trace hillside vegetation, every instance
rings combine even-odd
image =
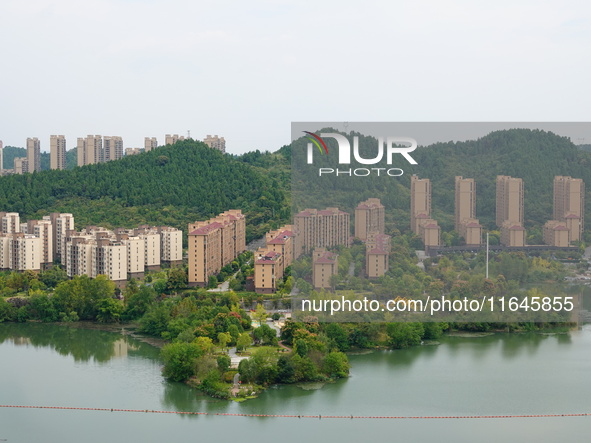
[[[91,224],[99,224],[108,227],[133,227],[139,224],[166,224],[186,230],[187,223],[212,216],[231,208],[241,209],[248,216],[247,240],[260,236],[289,216],[289,204],[282,186],[262,170],[251,166],[210,148],[200,142],[190,140],[166,146],[144,154],[126,157],[118,161],[86,166],[63,171],[53,170],[30,174],[7,176],[0,179],[0,210],[20,212],[22,219],[38,218],[52,211],[73,212],[78,228]]]

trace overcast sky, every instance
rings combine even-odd
[[[66,134],[68,149],[75,147],[77,137],[94,134],[123,136],[125,147],[143,147],[144,136],[154,136],[163,144],[165,132],[201,138],[210,133],[226,137],[228,153],[240,153],[255,149],[274,150],[290,142],[291,121],[591,121],[591,68],[591,3],[584,1],[420,1],[298,1],[68,0],[0,0],[0,138],[5,145],[24,146],[27,137],[40,137],[42,150],[49,150],[49,134]]]

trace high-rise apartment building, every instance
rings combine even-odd
[[[303,254],[311,253],[314,248],[325,247],[331,247],[339,245],[349,246],[351,238],[350,229],[350,214],[333,207],[324,210],[310,209],[306,209],[302,211],[294,216],[294,258],[296,259]]]
[[[463,220],[476,218],[476,185],[473,178],[464,178],[461,176],[455,176],[455,229],[458,233]]]
[[[20,214],[15,212],[0,212],[1,228],[1,233],[16,233],[20,232]]]
[[[41,243],[39,238],[31,235],[18,232],[16,233],[8,234],[9,239],[8,243],[9,251],[8,255],[9,269],[16,271],[26,271],[24,270],[40,271],[41,267],[40,259],[42,255],[41,250]]]
[[[45,216],[42,220],[29,220],[26,224],[26,230],[21,230],[27,234],[33,235],[39,238],[40,256],[41,269],[46,269],[50,267],[53,262],[53,230],[52,223],[49,217]]]
[[[508,176],[497,176],[496,185],[496,223],[501,231],[501,236],[500,240],[502,245],[520,247],[525,245],[526,233],[523,227],[524,219],[524,186],[522,178],[515,178]]]
[[[180,136],[180,138],[178,134],[166,134],[165,137],[165,145],[172,145],[179,141],[183,141],[185,139],[184,136]]]
[[[245,218],[240,210],[229,210],[209,220],[189,224],[188,280],[190,286],[206,286],[210,276],[219,273],[222,267],[228,264],[246,249],[246,231]]]
[[[122,137],[118,136],[105,136],[103,139],[103,160],[104,162],[121,159],[123,156],[123,144]]]
[[[65,264],[64,262],[66,255],[66,240],[68,231],[74,231],[74,216],[70,213],[50,213],[49,218],[52,224],[53,250],[53,260]]]
[[[158,147],[156,137],[145,137],[144,142],[144,152],[148,152]]]
[[[101,135],[89,135],[85,138],[78,138],[77,143],[77,152],[78,166],[100,163],[104,161],[103,152],[102,139]]]
[[[40,143],[39,139],[35,137],[36,138],[27,138],[26,144],[27,148],[27,172],[31,173],[41,171],[41,158]]]
[[[92,264],[90,277],[95,278],[99,275],[104,275],[114,282],[127,280],[127,273],[128,269],[127,262],[127,246],[121,242],[111,238],[97,238],[93,245],[91,254],[92,260]]]
[[[125,148],[125,154],[126,156],[135,155],[142,153],[142,150],[139,148]]]
[[[360,203],[355,210],[355,237],[363,241],[367,240],[369,234],[373,232],[381,234],[384,234],[385,218],[385,210],[379,199],[375,198],[370,198],[365,201]]]
[[[421,220],[430,219],[431,215],[431,183],[429,179],[420,179],[415,175],[411,175],[411,187],[410,189],[411,193],[410,197],[411,203],[410,211],[411,229],[415,234],[419,234],[419,228]]]
[[[496,187],[496,223],[498,227],[501,227],[505,221],[521,224],[523,227],[524,217],[524,186],[522,178],[515,178],[508,176],[497,176]]]
[[[565,222],[570,235],[570,241],[577,241],[582,240],[584,227],[584,207],[585,185],[582,179],[574,179],[568,176],[557,176],[554,178],[553,207],[553,220]]]
[[[15,157],[14,160],[14,173],[17,174],[23,174],[28,172],[28,162],[27,157]]]
[[[64,135],[50,135],[50,168],[62,170],[66,169],[66,140]]]
[[[161,238],[157,228],[144,225],[134,230],[133,234],[143,239],[144,241],[144,265],[146,270],[156,270],[160,268],[161,262]]]
[[[461,237],[463,237],[467,245],[478,245],[482,244],[482,227],[476,217],[476,184],[474,178],[464,178],[461,176],[455,176],[455,229]]]
[[[182,231],[178,229],[170,227],[158,227],[158,232],[160,235],[160,242],[161,260],[170,264],[171,265],[178,265],[182,264]],[[235,224],[234,227],[231,235],[235,235]],[[235,254],[230,261],[234,259],[237,254]]]
[[[224,137],[218,137],[218,135],[212,136],[207,134],[207,138],[206,136],[203,141],[207,145],[211,148],[216,149],[222,152],[223,153],[225,153],[226,148],[225,141]]]

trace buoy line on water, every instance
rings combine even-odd
[[[591,416],[591,413],[542,414],[495,415],[459,415],[437,416],[381,416],[335,415],[283,414],[259,414],[237,413],[218,413],[183,411],[170,411],[143,409],[100,408],[86,407],[48,406],[15,405],[0,405],[0,408],[29,409],[75,410],[88,411],[115,412],[150,413],[163,414],[195,415],[212,416],[251,417],[286,418],[311,419],[498,419],[521,418],[547,418],[570,417],[586,417]]]

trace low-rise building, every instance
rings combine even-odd
[[[277,284],[283,278],[284,266],[283,254],[265,248],[261,248],[256,251],[254,258],[254,273],[255,291],[258,293],[262,293],[266,294],[276,292]]]
[[[567,226],[567,223],[556,220],[550,220],[544,225],[543,230],[543,235],[544,243],[549,246],[566,247],[570,246],[570,236],[571,232]]]
[[[316,290],[332,288],[331,281],[331,277],[338,274],[338,254],[328,251],[324,248],[316,248],[312,254],[313,261],[312,262],[312,274],[313,286]]]
[[[522,224],[517,222],[505,221],[501,227],[500,243],[505,246],[512,247],[522,247],[526,245],[526,231]]]
[[[387,235],[376,232],[372,232],[368,236],[366,244],[366,273],[369,278],[375,278],[383,276],[389,268],[389,255],[391,251],[391,237]]]

